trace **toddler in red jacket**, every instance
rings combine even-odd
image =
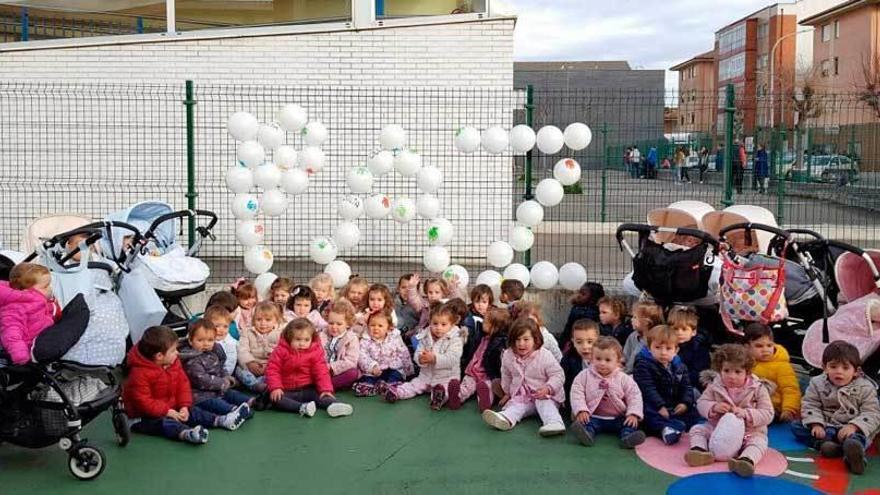
[[[287,324],[278,343],[269,358],[265,374],[270,399],[273,407],[280,410],[298,413],[303,416],[310,417],[314,416],[317,407],[327,410],[328,415],[332,417],[352,415],[353,409],[351,405],[336,401],[330,373],[325,360],[324,352],[314,326],[307,318],[297,318]]]
[[[130,428],[137,433],[159,436],[195,444],[205,444],[208,440],[208,427],[215,427],[240,422],[237,411],[220,416],[198,408],[192,408],[193,399],[190,383],[178,357],[178,338],[172,330],[165,326],[155,326],[147,329],[141,339],[128,354],[129,377],[123,388],[123,400],[126,412],[132,423]]]

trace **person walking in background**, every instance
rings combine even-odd
[[[630,154],[630,174],[633,179],[637,179],[640,178],[641,157],[641,153],[637,146],[634,146]]]
[[[689,150],[686,148],[684,148],[685,160],[682,165],[681,169],[682,181],[684,182],[691,183],[691,180],[689,176],[689,165],[691,156],[695,157],[697,155],[693,149]]]
[[[704,181],[704,177],[707,170],[708,169],[709,151],[704,145],[700,150],[698,156],[699,182],[701,185]]]
[[[673,163],[673,180],[676,185],[681,185],[682,181],[682,169],[685,164],[686,156],[683,147],[680,147],[675,153]]]
[[[769,159],[768,154],[763,144],[759,144],[754,159],[754,168],[753,172],[757,188],[762,194],[766,193],[769,174]]]
[[[647,155],[646,162],[646,169],[645,174],[647,179],[656,179],[656,168],[658,164],[658,155],[657,148],[652,146],[649,151]]]
[[[630,171],[630,160],[632,151],[632,147],[627,147],[624,153],[623,160],[623,165],[625,169],[625,170]]]
[[[734,143],[734,150],[732,162],[732,168],[734,183],[737,194],[742,194],[742,190],[744,174],[744,169],[746,161],[745,150],[738,139]]]
[[[721,173],[722,181],[724,177],[724,170],[725,152],[723,144],[719,144],[716,152],[715,161],[715,171]]]

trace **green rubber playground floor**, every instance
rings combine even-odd
[[[570,493],[661,494],[678,478],[646,466],[634,452],[618,449],[614,436],[602,435],[594,448],[581,447],[569,436],[544,439],[537,435],[538,422],[530,418],[510,432],[497,432],[484,425],[472,401],[459,411],[431,412],[423,397],[390,405],[373,398],[358,399],[343,393],[339,398],[351,401],[356,411],[352,417],[332,419],[321,411],[311,419],[274,411],[262,412],[236,432],[213,430],[207,446],[193,446],[135,434],[126,448],[116,446],[108,415],[101,416],[86,428],[85,437],[105,451],[108,466],[100,478],[90,482],[77,481],[68,473],[66,453],[55,447],[35,451],[0,445],[0,495],[31,494],[112,494],[116,495],[161,494],[271,494],[285,492],[310,494],[397,493],[494,493],[563,494]],[[873,493],[867,489],[880,487],[880,459],[874,457],[865,476],[849,478],[844,493]],[[812,482],[783,474],[784,478],[799,483]],[[808,474],[814,472],[812,465],[797,468]],[[807,457],[807,452],[785,454]]]

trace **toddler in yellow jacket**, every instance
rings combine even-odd
[[[756,362],[753,373],[761,379],[774,384],[776,389],[771,390],[771,399],[774,409],[776,419],[785,422],[790,422],[798,416],[801,406],[801,393],[799,384],[793,368],[791,364],[789,355],[785,348],[774,343],[772,331],[768,326],[760,323],[751,323],[745,327],[744,332],[747,345],[750,352]]]

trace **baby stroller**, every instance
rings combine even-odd
[[[109,215],[108,220],[125,222],[135,226],[143,233],[142,240],[135,253],[136,259],[132,264],[133,270],[142,273],[162,301],[168,312],[167,324],[186,322],[193,314],[184,302],[184,298],[203,292],[211,270],[197,255],[205,238],[215,239],[212,231],[218,220],[215,213],[204,210],[185,210],[175,211],[167,203],[151,201],[138,203],[124,210]],[[178,233],[182,227],[181,219],[189,218],[196,222],[199,217],[208,218],[208,224],[196,226],[197,235],[192,246],[187,250],[177,242]],[[113,246],[115,252],[120,246]]]
[[[29,260],[39,256],[53,273],[53,285],[60,287],[59,297],[67,298],[61,321],[41,333],[33,346],[33,363],[14,367],[0,356],[0,440],[28,448],[42,448],[56,443],[69,454],[69,471],[80,480],[96,479],[104,470],[106,462],[103,452],[80,436],[84,426],[108,409],[112,410],[111,416],[118,443],[124,447],[129,441],[128,424],[120,402],[121,390],[120,372],[118,368],[86,365],[62,359],[81,338],[88,324],[90,313],[82,293],[70,297],[70,284],[65,284],[63,279],[88,275],[89,269],[104,269],[89,261],[89,250],[103,235],[95,223],[42,240]],[[86,233],[87,238],[70,251],[63,247],[72,236]],[[79,252],[80,260],[74,261]]]

